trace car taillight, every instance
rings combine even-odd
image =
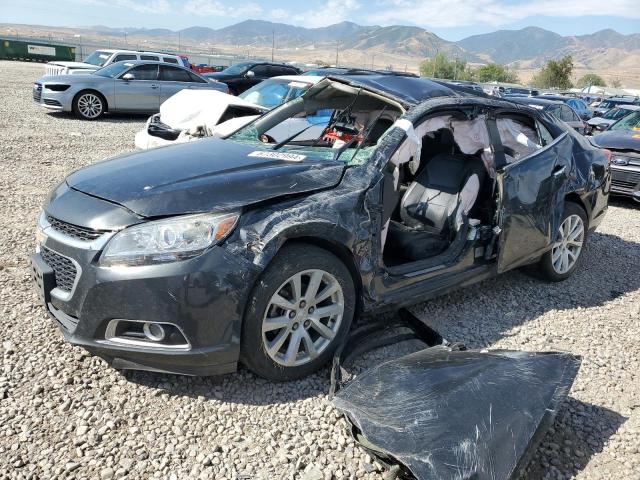
[[[612,153],[610,150],[606,149],[602,149],[603,152],[607,158],[608,164],[609,165],[611,165],[612,157]]]

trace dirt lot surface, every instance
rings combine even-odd
[[[79,121],[67,115],[48,113],[31,102],[31,83],[43,72],[43,65],[0,62],[0,289],[0,359],[0,478],[154,478],[279,479],[382,478],[378,464],[349,438],[345,422],[327,400],[327,370],[295,383],[271,384],[243,370],[223,378],[192,378],[139,372],[122,374],[64,341],[38,301],[30,283],[26,260],[33,248],[36,217],[48,191],[73,170],[106,157],[133,150],[133,135],[143,124],[144,118],[110,117],[94,122]],[[582,367],[570,395],[524,477],[528,479],[640,479],[640,207],[630,202],[615,200],[600,230],[591,237],[582,268],[566,283],[549,285],[516,271],[418,306],[413,310],[448,338],[475,347],[568,351],[583,356]],[[398,352],[389,348],[370,355],[371,362]]]

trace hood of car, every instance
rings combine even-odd
[[[62,61],[56,61],[54,62],[49,62],[49,64],[54,65],[61,66],[73,69],[85,69],[94,71],[100,68],[100,67],[87,63],[82,62]]]
[[[243,75],[235,74],[225,74],[223,70],[222,72],[218,72],[208,73],[204,75],[207,78],[219,80],[222,80],[241,76]]]
[[[175,94],[160,105],[160,121],[174,129],[181,130],[205,126],[211,130],[216,126],[230,106],[243,107],[248,110],[253,110],[256,116],[268,110],[263,107],[250,103],[239,97],[215,90],[196,90],[184,89]]]
[[[606,131],[593,137],[592,142],[598,146],[604,148],[618,150],[633,150],[640,153],[640,131],[628,130],[612,130],[610,131]]]
[[[593,117],[592,119],[588,120],[588,124],[593,126],[603,124],[610,125],[615,122],[615,120],[607,119],[605,119],[601,117]]]
[[[71,75],[67,74],[59,75],[46,75],[37,80],[37,83],[45,83],[49,84],[56,83],[65,84],[69,85],[75,83],[100,82],[108,79],[108,77],[96,76],[90,70],[85,74],[77,74]]]
[[[104,200],[118,204],[143,217],[156,217],[233,209],[274,198],[335,187],[340,181],[344,168],[344,163],[299,154],[272,150],[267,146],[245,144],[227,140],[211,138],[202,140],[125,155],[101,162],[75,172],[67,177],[67,184],[73,189]]]

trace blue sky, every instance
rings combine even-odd
[[[364,25],[416,25],[430,30],[448,40],[457,40],[470,35],[489,32],[499,29],[516,29],[531,25],[549,29],[563,35],[576,35],[594,32],[606,28],[612,28],[622,33],[640,33],[640,4],[635,0],[419,0],[291,0],[268,1],[264,0],[74,0],[40,0],[30,1],[0,0],[0,23],[24,23],[61,26],[87,26],[100,24],[112,27],[135,27],[180,29],[196,25],[218,28],[251,18],[287,23],[309,27],[323,26],[347,20]]]

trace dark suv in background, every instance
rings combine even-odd
[[[231,94],[237,95],[266,79],[277,76],[290,75],[298,75],[302,72],[297,68],[290,65],[279,63],[255,61],[248,61],[233,65],[220,72],[206,74],[203,76],[225,83],[229,88]]]

